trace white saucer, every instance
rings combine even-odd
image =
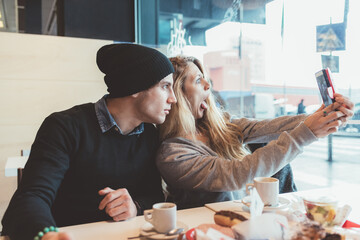
[[[149,239],[160,240],[166,240],[177,239],[177,238],[179,234],[175,235],[168,236],[162,233],[157,233],[153,227],[153,226],[151,223],[147,222],[141,227],[140,231],[140,235],[145,237]],[[188,230],[188,226],[186,224],[179,221],[177,221],[176,227],[178,228],[182,228],[185,230],[182,232],[186,232]]]
[[[281,197],[278,198],[279,201],[277,205],[278,206],[264,206],[263,212],[264,211],[274,211],[288,207],[290,205],[290,201],[288,199]],[[251,201],[250,196],[245,196],[242,200],[241,199],[242,203],[248,207],[250,207],[251,203]]]

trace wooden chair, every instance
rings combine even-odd
[[[23,168],[18,168],[17,171],[17,186],[18,188],[21,181],[23,173]]]
[[[23,170],[23,168],[18,168],[17,171],[17,186],[18,188],[21,181],[23,173],[24,168]],[[29,156],[30,154],[30,149],[21,149],[21,156]]]
[[[29,156],[30,154],[30,149],[21,149],[21,156]]]

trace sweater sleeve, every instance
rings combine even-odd
[[[153,204],[160,202],[164,202],[165,200],[162,185],[162,180],[158,169],[157,168],[155,163],[156,151],[155,151],[151,158],[151,163],[147,165],[146,170],[146,174],[139,179],[138,186],[141,189],[140,194],[132,196],[134,202],[137,207],[137,215],[143,215],[143,211],[147,209],[152,209]],[[159,134],[157,129],[151,124],[145,124],[145,131],[149,132],[152,137],[151,141],[154,145],[151,148],[155,150],[159,148]]]
[[[147,209],[151,209],[154,203],[163,202],[165,201],[165,199],[162,188],[160,175],[157,171],[156,175],[157,173],[158,179],[153,176],[149,177],[147,181],[143,183],[144,187],[143,195],[137,197],[133,199],[137,208],[137,215],[143,215],[143,211]]]
[[[69,157],[75,145],[75,141],[73,137],[74,129],[71,129],[71,124],[66,124],[67,121],[56,114],[52,114],[44,121],[39,130],[32,146],[30,155],[25,167],[22,180],[19,187],[12,198],[2,221],[3,227],[3,234],[9,235],[12,240],[23,239],[32,239],[45,227],[56,225],[51,213],[51,207],[53,203],[58,189],[69,166]]]
[[[201,143],[195,143],[189,140],[181,138],[177,138],[169,139],[163,142],[159,150],[157,158],[157,165],[165,181],[170,185],[192,190],[203,190],[213,192],[232,191],[241,189],[256,176],[271,176],[286,165],[301,152],[303,147],[309,144],[317,139],[306,125],[302,123],[290,131],[281,133],[278,139],[270,142],[265,147],[261,148],[239,160],[232,160],[221,158],[211,151],[205,151],[205,146]]]
[[[303,115],[291,116],[284,116],[272,119],[268,119],[260,121],[253,119],[244,118],[231,120],[232,122],[238,125],[242,129],[243,139],[244,143],[266,143],[272,140],[277,139],[282,132],[291,130],[298,126],[308,115],[302,114]]]

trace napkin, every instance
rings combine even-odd
[[[227,236],[216,230],[212,228],[209,228],[206,234],[201,231],[202,230],[195,229],[196,233],[196,240],[235,240],[232,238]]]
[[[284,239],[287,233],[288,227],[288,222],[286,217],[282,215],[271,213],[265,213],[260,216],[253,217],[247,221],[238,224],[232,227],[233,231],[235,231],[235,236],[241,236],[242,239]]]
[[[336,216],[334,220],[333,221],[334,225],[342,226],[344,224],[352,209],[350,205],[345,204],[344,206],[340,207],[336,210]]]
[[[261,198],[258,193],[256,189],[257,188],[254,188],[250,189],[250,200],[251,198],[250,210],[251,218],[258,216],[259,216],[262,214],[264,206],[264,204],[261,199]]]

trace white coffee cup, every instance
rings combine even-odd
[[[166,233],[171,230],[175,228],[176,228],[176,220],[177,222],[176,211],[177,209],[175,203],[164,202],[160,203],[154,204],[152,209],[146,210],[144,212],[144,216],[145,220],[151,223],[156,231],[160,233]]]
[[[269,177],[258,177],[254,178],[254,183],[246,184],[246,190],[247,194],[251,194],[250,193],[249,189],[255,187],[261,198],[265,206],[277,206],[278,202],[279,188],[279,180],[275,178]]]

